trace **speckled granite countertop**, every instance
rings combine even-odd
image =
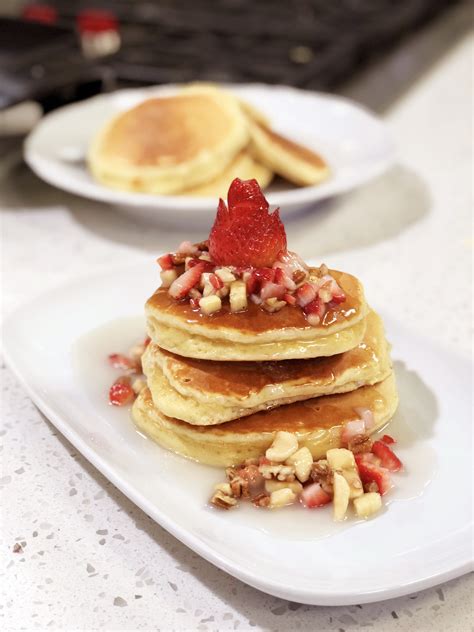
[[[265,595],[228,576],[194,554],[136,508],[76,451],[36,409],[8,369],[2,366],[1,456],[2,525],[0,626],[6,630],[232,630],[299,630],[340,631],[369,628],[382,632],[434,630],[464,632],[472,629],[472,577],[466,576],[418,594],[376,604],[336,608],[304,606]],[[468,356],[470,329],[469,275],[471,255],[470,228],[471,121],[470,102],[471,41],[461,36],[470,17],[465,8],[453,13],[389,62],[347,90],[383,113],[400,147],[400,165],[371,184],[289,224],[289,241],[305,257],[317,255],[340,265],[349,261],[351,271],[360,276],[377,304],[391,304],[410,326]],[[3,266],[3,313],[7,313],[33,294],[119,260],[123,263],[170,248],[179,240],[178,231],[160,231],[137,225],[108,207],[70,196],[43,184],[11,157],[3,157],[1,187]],[[416,74],[421,63],[423,71],[404,92],[395,101],[397,78]]]

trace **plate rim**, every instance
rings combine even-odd
[[[175,90],[186,84],[175,83],[133,88],[126,88],[112,92],[98,94],[78,102],[65,105],[45,115],[31,131],[25,139],[23,146],[23,154],[26,163],[40,178],[59,189],[78,195],[84,198],[116,205],[160,210],[161,209],[183,211],[192,209],[196,213],[209,211],[209,204],[215,202],[215,197],[186,197],[174,195],[169,196],[116,190],[92,181],[86,191],[82,190],[83,183],[79,182],[72,185],[68,181],[66,187],[55,175],[51,160],[41,154],[34,146],[37,137],[43,126],[69,110],[79,109],[95,101],[105,101],[131,93],[164,93]],[[383,158],[372,164],[355,183],[350,178],[334,188],[331,179],[323,184],[284,190],[280,192],[269,192],[267,196],[271,204],[302,207],[346,192],[363,184],[385,171],[394,164],[397,158],[396,143],[388,125],[379,116],[364,105],[343,96],[322,92],[305,90],[281,84],[256,83],[219,83],[223,87],[237,92],[256,89],[274,93],[280,90],[296,94],[302,98],[313,98],[342,105],[371,119],[371,124],[377,126],[387,144],[387,151]]]
[[[46,301],[50,295],[60,296],[61,292],[73,285],[86,285],[91,275],[81,275],[70,282],[64,283],[43,292],[24,302],[6,316],[1,328],[1,349],[6,363],[31,399],[47,418],[81,453],[90,463],[110,481],[130,500],[173,536],[205,559],[225,572],[255,588],[281,598],[311,605],[349,605],[381,601],[398,597],[429,588],[468,573],[473,567],[472,559],[448,568],[438,574],[422,576],[402,585],[360,592],[319,587],[316,593],[308,589],[295,589],[278,581],[272,581],[267,578],[263,581],[250,571],[230,562],[220,553],[170,518],[118,473],[92,448],[77,434],[47,400],[38,387],[29,383],[15,359],[14,349],[10,347],[4,335],[9,330],[15,330],[16,324],[27,309],[38,301]],[[111,266],[106,270],[101,270],[98,276],[105,277],[117,270],[132,269],[144,266],[144,260],[133,264],[127,264],[120,266]],[[436,350],[437,345],[428,339],[421,337]],[[463,526],[462,531],[470,531],[470,524]]]

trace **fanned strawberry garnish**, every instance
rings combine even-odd
[[[281,252],[286,252],[287,246],[285,229],[280,219],[278,210],[268,213],[269,206],[256,180],[243,181],[237,178],[231,184],[228,194],[228,207],[221,198],[218,205],[217,216],[209,237],[209,252],[213,261],[220,265],[260,267],[271,267]]]

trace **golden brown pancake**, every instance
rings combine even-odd
[[[90,169],[96,179],[109,186],[127,190],[163,194],[173,194],[211,180],[230,164],[236,155],[248,142],[248,127],[246,119],[235,99],[229,95],[211,87],[203,87],[188,93],[183,92],[169,97],[151,98],[112,119],[96,136],[90,148],[88,159]]]
[[[272,179],[273,174],[268,168],[254,160],[248,152],[243,149],[235,158],[232,163],[225,168],[217,177],[210,181],[189,189],[184,190],[180,195],[219,198],[226,198],[231,182],[237,177],[243,180],[255,178],[262,189],[266,188]]]
[[[345,302],[328,310],[318,326],[309,325],[303,312],[299,307],[287,306],[275,313],[269,313],[250,302],[246,311],[232,314],[226,301],[220,311],[210,316],[192,309],[188,302],[177,302],[169,294],[167,288],[159,288],[146,304],[147,329],[152,341],[160,347],[178,355],[211,360],[250,361],[280,360],[328,356],[344,352],[357,346],[362,340],[365,330],[365,317],[368,311],[361,283],[353,276],[343,272],[329,271],[347,296]]]
[[[318,184],[328,178],[330,174],[329,166],[320,155],[301,145],[278,134],[266,125],[255,122],[250,124],[251,141],[249,148],[254,157],[279,175],[296,185],[305,186]]]
[[[373,413],[375,422],[372,432],[384,426],[394,414],[398,403],[398,396],[394,377],[392,373],[388,378],[378,384],[363,387],[347,393],[321,397],[291,404],[215,426],[196,426],[164,415],[155,407],[148,388],[143,389],[133,406],[132,412],[134,420],[139,430],[163,447],[184,456],[209,465],[224,467],[238,464],[249,458],[261,456],[271,444],[277,431],[283,430],[295,433],[300,446],[307,446],[315,459],[323,457],[327,450],[341,445],[340,436],[344,424],[358,418],[354,408],[369,408]]]
[[[335,356],[310,359],[269,362],[219,362],[186,358],[161,350],[154,344],[149,345],[142,359],[143,368],[155,405],[164,414],[196,425],[214,425],[252,414],[256,412],[289,403],[319,396],[351,391],[365,385],[380,382],[390,374],[391,366],[388,345],[385,339],[382,322],[379,316],[372,311],[367,315],[367,327],[363,341],[354,349]]]

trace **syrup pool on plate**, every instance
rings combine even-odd
[[[110,353],[126,353],[130,347],[144,338],[145,324],[142,315],[110,321],[82,336],[73,346],[73,363],[81,386],[93,403],[104,432],[117,432],[121,434],[125,446],[137,455],[137,461],[142,468],[144,477],[152,481],[154,476],[158,476],[172,486],[183,488],[190,501],[203,510],[212,511],[224,524],[229,521],[265,532],[270,537],[304,540],[315,540],[325,538],[351,528],[364,521],[356,518],[349,510],[347,519],[341,523],[332,522],[332,505],[315,509],[306,509],[298,504],[280,509],[272,510],[255,508],[249,501],[242,500],[237,508],[226,511],[209,507],[208,502],[216,483],[225,481],[224,469],[207,466],[185,459],[162,448],[145,437],[135,429],[131,416],[130,407],[119,408],[111,406],[108,401],[108,393],[110,386],[121,372],[109,366],[107,358]],[[428,441],[427,430],[422,426],[417,428],[417,419],[423,417],[422,403],[411,386],[416,377],[403,369],[399,363],[395,362],[395,372],[398,378],[400,402],[399,408],[393,419],[377,436],[388,433],[396,439],[396,452],[404,464],[404,471],[393,475],[394,488],[383,499],[383,510],[369,520],[378,520],[383,514],[391,512],[391,505],[400,502],[406,502],[421,495],[436,474],[436,456]]]

